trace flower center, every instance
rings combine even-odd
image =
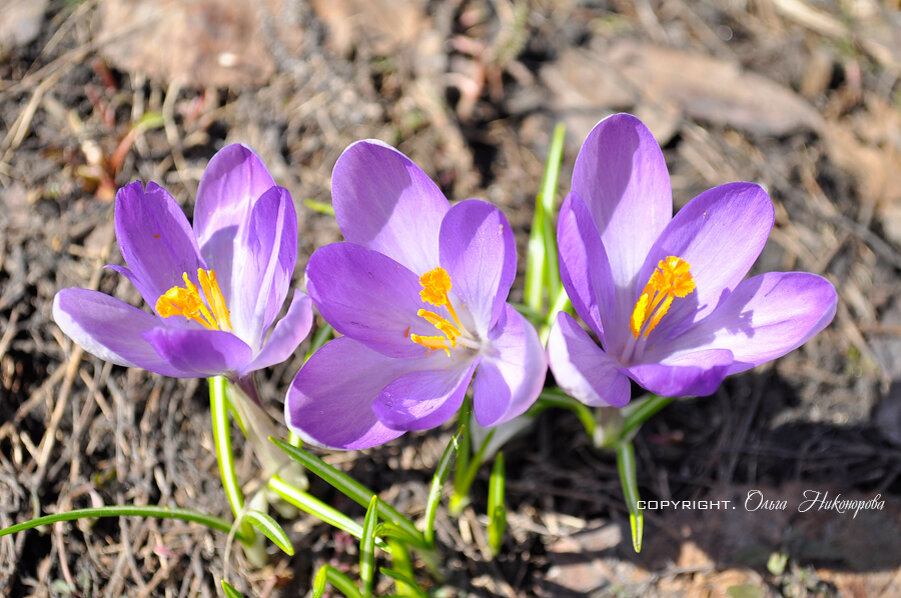
[[[215,270],[197,269],[198,279],[203,292],[203,298],[198,288],[189,278],[187,272],[183,273],[184,287],[174,286],[165,292],[158,300],[156,306],[156,310],[163,318],[177,315],[181,315],[202,325],[206,328],[212,330],[231,330],[230,313],[226,307],[224,298],[216,279]]]
[[[648,334],[655,328],[669,309],[675,297],[683,298],[695,290],[695,283],[690,271],[690,265],[684,260],[676,256],[670,256],[660,262],[647,283],[633,310],[630,322],[630,327],[635,340],[642,336],[647,339]]]
[[[472,348],[476,348],[478,343],[461,323],[448,296],[448,292],[452,286],[449,274],[442,267],[437,267],[421,275],[419,279],[422,289],[419,294],[423,302],[439,307],[444,306],[447,310],[453,322],[432,311],[420,308],[417,312],[417,316],[422,317],[435,327],[442,334],[434,336],[423,336],[415,334],[410,334],[410,340],[427,348],[429,352],[437,349],[444,350],[450,357],[450,348],[456,348],[458,344]]]

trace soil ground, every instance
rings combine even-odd
[[[893,0],[656,0],[587,2],[538,0],[328,0],[235,1],[55,0],[28,3],[6,0],[0,27],[0,527],[45,513],[101,504],[164,504],[230,516],[213,455],[206,385],[112,366],[76,349],[51,320],[54,292],[73,285],[98,289],[139,305],[138,292],[103,264],[121,263],[112,228],[114,190],[133,180],[154,180],[168,188],[190,216],[199,177],[212,154],[229,141],[251,144],[297,201],[301,223],[297,283],[313,249],[341,238],[333,218],[308,206],[329,202],[330,170],[343,148],[359,138],[379,138],[397,146],[437,180],[450,198],[482,197],[502,206],[514,227],[523,257],[535,194],[554,123],[568,125],[561,198],[580,142],[593,124],[612,111],[632,111],[648,124],[664,148],[678,206],[710,186],[741,179],[763,183],[776,205],[777,224],[755,270],[803,270],[825,275],[841,296],[836,319],[827,330],[788,357],[727,380],[712,397],[676,401],[648,423],[636,438],[641,494],[649,500],[731,500],[735,510],[649,509],[644,551],[633,554],[613,456],[596,451],[571,412],[545,411],[527,434],[506,445],[509,527],[501,557],[487,558],[484,533],[486,471],[476,480],[473,503],[459,519],[440,512],[437,533],[448,579],[434,589],[439,596],[726,596],[901,596],[901,103],[901,17]],[[0,538],[0,596],[215,596],[223,575],[248,596],[306,596],[313,572],[325,562],[355,574],[356,547],[350,538],[309,517],[289,526],[297,556],[274,554],[268,566],[254,567],[218,533],[177,521],[141,519],[82,521]],[[406,513],[421,516],[431,474],[451,431],[447,428],[401,439],[374,450],[326,455]],[[279,418],[281,397],[302,361],[306,343],[295,358],[259,376],[267,407]],[[885,503],[857,514],[799,509],[805,491]],[[361,519],[363,511],[314,480],[312,492]],[[238,471],[249,492],[259,484],[257,463],[245,456]]]

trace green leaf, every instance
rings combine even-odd
[[[394,569],[386,568],[383,567],[379,569],[382,574],[404,584],[414,592],[415,596],[422,598],[428,598],[427,594],[415,580],[408,576]]]
[[[425,540],[429,546],[434,546],[434,522],[441,496],[441,491],[449,475],[454,458],[459,448],[458,439],[466,427],[464,423],[449,441],[436,468],[431,484],[426,506]]]
[[[133,124],[132,129],[148,130],[164,126],[165,120],[164,116],[161,112],[157,112],[149,111],[151,112],[146,112]]]
[[[285,500],[300,509],[317,517],[324,522],[348,533],[359,539],[363,538],[363,527],[358,523],[341,512],[306,492],[299,489],[285,482],[278,476],[273,476],[268,483],[269,488],[278,494]],[[385,551],[390,552],[388,546],[381,540],[377,539],[376,544]]]
[[[476,453],[469,462],[462,476],[460,476],[460,484],[456,486],[457,478],[455,474],[455,485],[453,494],[449,503],[449,511],[453,516],[458,516],[469,502],[469,491],[477,475],[479,469],[483,462],[486,451],[495,434],[496,428],[491,428],[487,433],[484,438]]]
[[[346,474],[327,464],[322,460],[301,448],[296,447],[280,439],[269,438],[274,443],[293,459],[299,462],[311,472],[318,476],[348,497],[362,506],[367,507],[375,494],[370,490]],[[403,528],[412,535],[418,535],[423,538],[422,542],[425,543],[425,538],[412,522],[393,507],[381,500],[378,505],[378,510],[380,518],[394,523]]]
[[[633,546],[636,553],[640,553],[643,539],[643,514],[638,505],[639,501],[634,446],[630,440],[621,440],[616,449],[617,465],[619,472],[625,500],[630,516],[630,524]]]
[[[572,311],[572,307],[570,299],[567,294],[565,288],[561,285],[551,303],[547,314],[542,323],[541,329],[539,334],[542,345],[546,346],[549,338],[550,330],[557,318],[557,315],[562,311]]]
[[[528,410],[527,414],[534,417],[550,407],[555,407],[567,409],[574,412],[590,437],[594,437],[596,422],[592,409],[574,398],[566,394],[562,390],[555,388],[542,390],[535,404]]]
[[[207,527],[228,534],[231,530],[232,524],[221,518],[192,510],[151,505],[147,506],[120,505],[81,509],[73,510],[35,518],[0,530],[0,537],[26,530],[63,521],[68,521],[86,518],[93,518],[131,516],[150,517],[174,519],[199,523]],[[240,528],[236,533],[236,537],[243,542],[249,541]]]
[[[332,216],[336,215],[332,204],[319,201],[309,198],[303,200],[303,204],[308,208],[316,212]]]
[[[674,401],[674,397],[662,397],[655,395],[650,395],[635,402],[634,401],[622,409],[624,417],[620,435],[625,438],[628,438],[630,433],[636,430],[652,416]]]
[[[559,276],[559,268],[557,258],[556,233],[552,218],[556,208],[556,195],[563,154],[565,138],[565,126],[559,122],[555,127],[541,184],[541,204],[545,217],[545,223],[544,240],[547,259],[546,274],[546,280],[549,297],[554,298],[562,287]]]
[[[233,586],[223,579],[221,583],[226,598],[245,598],[241,593],[236,590]]]
[[[360,573],[362,592],[365,598],[370,598],[372,594],[372,587],[374,572],[374,566],[375,556],[374,554],[375,532],[378,521],[378,505],[379,501],[377,496],[373,496],[365,515],[363,527],[363,533],[360,548]]]
[[[325,591],[327,583],[331,583],[334,587],[340,591],[348,598],[363,598],[363,596],[355,586],[350,578],[330,565],[326,564],[319,569],[314,578],[312,594],[313,598],[320,598]]]
[[[312,340],[310,349],[306,355],[305,361],[307,360],[330,339],[334,331],[331,325],[327,324],[318,329]]]
[[[555,235],[553,224],[556,191],[562,161],[563,143],[565,136],[565,129],[562,124],[558,124],[555,129],[545,166],[539,193],[536,197],[535,208],[528,246],[525,282],[525,302],[533,312],[543,313],[544,292],[545,288],[549,290],[549,297],[555,297],[560,286]]]
[[[251,510],[244,513],[244,518],[260,531],[285,553],[290,556],[294,556],[294,549],[287,534],[281,526],[269,514],[259,511]]]
[[[489,522],[488,527],[488,541],[492,556],[498,556],[507,524],[506,518],[505,497],[505,472],[503,452],[499,452],[495,460],[489,480],[488,509]]]
[[[788,555],[780,552],[773,552],[770,556],[767,562],[767,569],[772,575],[777,576],[784,574],[788,563]]]
[[[383,537],[387,539],[395,539],[407,545],[410,545],[421,550],[431,550],[431,547],[424,542],[424,538],[421,534],[413,535],[404,529],[391,522],[382,522],[378,524],[375,533],[377,537]]]
[[[471,444],[471,428],[468,424],[472,414],[472,405],[471,398],[467,396],[458,413],[458,430],[462,431],[458,440],[458,453],[456,458],[453,483],[455,494],[460,487],[464,484],[470,458]]]
[[[388,540],[392,550],[390,559],[392,567],[388,570],[397,573],[394,577],[396,590],[398,595],[408,597],[413,596],[417,596],[420,589],[417,585],[414,579],[413,566],[411,561],[410,554],[405,545],[395,540]],[[423,561],[431,568],[433,552],[427,552],[428,557]],[[406,583],[403,579],[410,580]],[[380,569],[383,573],[386,569]]]
[[[726,589],[727,595],[731,598],[764,598],[767,594],[765,589],[746,583],[731,586]]]

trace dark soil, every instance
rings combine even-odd
[[[328,204],[330,169],[348,143],[371,136],[394,144],[434,177],[451,198],[484,197],[506,210],[523,256],[534,200],[554,123],[568,124],[562,194],[581,141],[594,123],[614,111],[633,111],[646,122],[664,146],[678,206],[713,185],[736,180],[757,181],[769,189],[778,221],[756,270],[803,270],[825,275],[841,296],[836,320],[825,332],[785,358],[730,379],[710,398],[678,400],[649,422],[636,438],[641,496],[651,500],[732,500],[734,511],[650,510],[642,554],[633,554],[614,458],[594,449],[572,413],[551,410],[506,447],[509,526],[502,556],[488,559],[483,528],[487,472],[480,473],[470,506],[459,519],[438,513],[438,539],[448,578],[440,585],[420,571],[439,596],[723,596],[727,588],[747,584],[748,596],[901,596],[901,113],[898,108],[901,39],[895,2],[672,0],[628,2],[419,0],[412,2],[345,0],[185,3],[136,0],[51,0],[35,18],[36,38],[16,41],[0,24],[0,524],[91,505],[156,504],[193,508],[230,518],[213,452],[206,384],[112,366],[79,351],[50,318],[53,294],[69,285],[99,289],[140,306],[136,289],[103,265],[121,262],[112,229],[115,189],[135,179],[164,184],[190,215],[200,174],[212,154],[229,141],[251,144],[296,200],[301,221],[297,284],[312,250],[341,237],[332,217],[304,206],[307,199]],[[0,539],[0,596],[214,596],[224,576],[249,596],[306,596],[314,572],[325,562],[355,574],[356,546],[352,539],[307,516],[289,525],[297,556],[274,554],[266,567],[254,568],[223,535],[179,521],[124,518],[61,524]],[[403,511],[421,517],[432,471],[451,433],[448,429],[406,436],[377,450],[326,455]],[[885,502],[882,509],[842,515],[833,511],[797,512],[806,490]],[[273,415],[280,419],[281,399],[308,346],[308,340],[292,360],[260,375],[260,388]],[[314,479],[312,493],[362,519],[363,510]],[[259,486],[259,466],[247,455],[238,470],[249,492]],[[746,509],[755,491],[787,509]],[[183,29],[162,20],[176,13]]]

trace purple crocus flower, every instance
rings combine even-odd
[[[713,393],[726,375],[744,371],[793,350],[822,330],[835,315],[837,296],[832,284],[818,275],[796,272],[771,272],[743,280],[763,248],[774,222],[774,208],[764,189],[752,183],[729,183],[699,194],[673,217],[670,181],[662,153],[648,129],[634,116],[619,113],[600,122],[587,137],[575,164],[571,192],[562,206],[557,227],[562,281],[575,309],[600,342],[600,346],[566,313],[559,314],[548,341],[550,367],[559,385],[574,397],[591,406],[623,406],[630,400],[630,379],[660,396],[706,395]]]
[[[340,157],[333,172],[332,191],[336,218],[346,240],[316,250],[307,267],[307,289],[320,313],[343,336],[327,343],[309,359],[295,378],[286,398],[286,424],[306,440],[334,448],[353,449],[382,444],[408,431],[432,428],[449,419],[460,407],[473,376],[474,417],[484,426],[493,426],[523,413],[536,399],[545,379],[546,357],[535,329],[505,300],[516,273],[514,234],[502,212],[484,201],[467,200],[451,206],[436,185],[406,156],[379,141],[361,141],[350,146]]]
[[[63,289],[54,298],[53,315],[61,329],[86,351],[118,365],[142,368],[168,376],[184,378],[223,375],[240,382],[251,372],[287,360],[307,334],[313,321],[309,296],[297,290],[285,317],[275,322],[289,289],[297,254],[297,224],[295,208],[287,190],[276,185],[259,157],[243,144],[226,146],[213,157],[202,176],[195,206],[193,229],[170,193],[153,183],[134,182],[120,189],[116,196],[115,229],[118,245],[128,267],[110,266],[133,283],[153,311],[153,315],[105,294],[81,288]]]

